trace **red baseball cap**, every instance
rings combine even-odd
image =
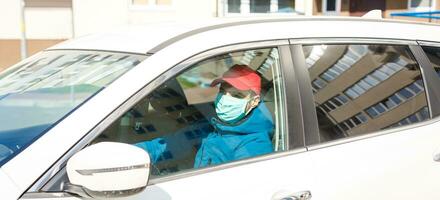
[[[246,65],[234,65],[234,66],[224,73],[222,77],[214,80],[211,84],[211,86],[215,86],[222,82],[226,82],[228,83],[234,87],[239,90],[250,90],[254,91],[257,95],[259,95],[261,91],[261,77],[253,70]]]

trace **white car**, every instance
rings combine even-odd
[[[254,19],[219,20],[186,24],[172,23],[156,24],[88,36],[62,43],[39,53],[9,68],[0,75],[0,199],[81,199],[85,198],[162,199],[220,199],[318,199],[322,200],[361,199],[440,199],[440,78],[440,25],[367,18],[286,18]],[[260,106],[265,105],[267,111],[264,117],[272,123],[268,132],[271,142],[271,152],[243,158],[234,158],[222,163],[209,162],[206,167],[195,166],[196,155],[208,133],[213,131],[212,120],[217,118],[213,103],[220,89],[211,83],[234,65],[245,65],[261,77]],[[133,145],[163,139],[167,141],[151,148],[162,151],[157,155]],[[264,122],[259,121],[249,127],[256,128]]]

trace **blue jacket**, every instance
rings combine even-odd
[[[198,168],[232,161],[240,159],[248,158],[273,152],[273,148],[271,140],[274,128],[274,126],[271,113],[268,110],[264,103],[260,103],[257,107],[252,110],[245,118],[235,124],[232,125],[224,123],[216,118],[212,118],[210,123],[214,130],[203,134],[207,136],[202,139],[200,147],[197,152],[194,163],[194,168]],[[142,148],[148,152],[153,163],[158,162],[163,153],[168,150],[167,143],[171,143],[173,139],[172,138],[160,138],[135,144],[137,146]],[[174,140],[177,140],[179,134],[175,134]]]
[[[214,131],[210,133],[207,137],[202,140],[201,146],[196,155],[194,166],[196,168],[223,163],[225,162],[252,157],[272,152],[273,150],[271,139],[274,126],[271,114],[263,103],[260,103],[246,118],[233,125],[229,125],[222,122],[216,118],[211,119],[211,123],[214,127]]]

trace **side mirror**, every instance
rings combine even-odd
[[[67,163],[66,169],[68,177],[70,181],[70,187],[77,191],[80,190],[79,194],[84,193],[90,197],[96,198],[115,197],[120,197],[132,195],[143,191],[147,185],[150,171],[150,158],[147,152],[140,148],[133,145],[113,142],[101,142],[85,148],[71,157]]]

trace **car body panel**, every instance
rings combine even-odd
[[[63,200],[79,200],[82,198],[74,196],[65,194],[66,193],[28,193],[26,194],[19,199],[24,200],[52,200],[56,199]]]
[[[402,21],[382,20],[374,20],[358,18],[334,17],[332,18],[299,18],[261,19],[257,20],[250,18],[204,21],[189,23],[176,23],[154,24],[144,27],[129,27],[124,30],[114,31],[109,33],[95,34],[64,42],[54,46],[48,49],[87,49],[141,53],[147,53],[152,49],[172,38],[177,36],[181,40],[203,34],[211,35],[206,44],[212,44],[213,38],[230,40],[234,39],[239,42],[264,40],[268,39],[305,38],[353,37],[360,38],[382,38],[410,40],[440,41],[439,35],[433,34],[440,29],[439,25],[432,24],[412,23]],[[228,33],[235,37],[220,37],[224,31],[233,31]],[[274,30],[272,31],[261,31],[263,30]],[[197,45],[202,44],[200,41]]]
[[[241,165],[230,168],[199,174],[199,175],[161,183],[149,186],[140,194],[124,198],[125,200],[144,199],[161,199],[165,200],[176,199],[192,199],[196,200],[211,199],[216,199],[220,200],[227,199],[270,199],[273,195],[281,190],[286,190],[296,192],[302,191],[312,187],[313,181],[313,171],[306,169],[312,163],[307,153],[297,149],[296,153],[279,153],[287,155],[272,159],[266,160],[248,165]],[[286,165],[286,163],[304,163],[301,165]]]
[[[161,24],[152,24],[148,26],[139,26],[125,27],[120,30],[115,30],[110,33],[103,32],[84,36],[77,39],[72,39],[58,44],[49,48],[49,50],[60,49],[70,49],[93,50],[91,49],[100,50],[145,54],[150,49],[166,40],[201,26],[196,24],[187,24],[165,23]]]
[[[440,181],[440,163],[433,161],[434,154],[440,147],[440,135],[437,130],[439,130],[440,126],[437,118],[435,123],[427,123],[415,124],[400,131],[391,129],[387,131],[388,133],[379,136],[347,143],[324,147],[316,146],[309,151],[311,158],[315,164],[313,170],[316,174],[317,183],[316,187],[312,190],[315,199],[412,199],[418,199],[421,195],[425,199],[440,199],[440,194],[437,187]],[[337,190],[329,185],[337,186]]]
[[[65,200],[80,200],[82,199],[78,197],[68,196],[62,196],[60,197],[52,195],[51,196],[45,197],[31,197],[21,198],[19,199],[28,200],[52,200],[56,199]]]
[[[0,183],[2,194],[2,199],[18,199],[20,196],[21,195],[20,191],[13,181],[0,169]]]

